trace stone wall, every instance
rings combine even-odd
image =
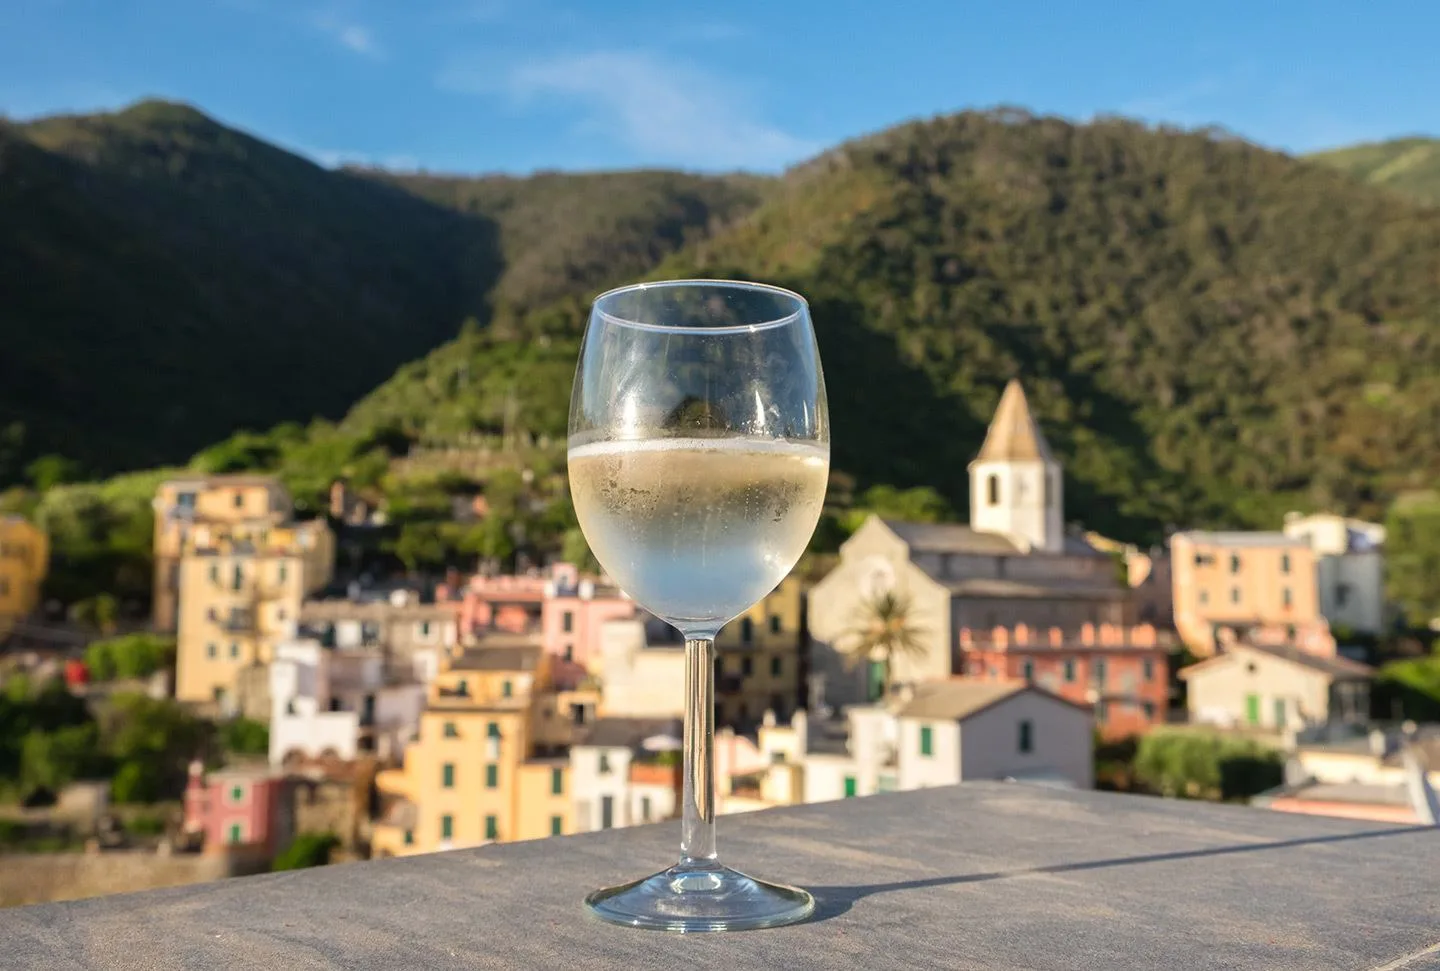
[[[224,857],[195,854],[164,855],[142,849],[89,853],[0,854],[0,907],[66,900],[211,881],[246,872],[256,872],[254,867],[240,866]]]

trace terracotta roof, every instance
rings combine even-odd
[[[1180,677],[1187,680],[1196,672],[1222,666],[1235,658],[1235,654],[1247,651],[1263,654],[1313,670],[1337,680],[1358,680],[1371,678],[1375,670],[1368,665],[1340,656],[1325,656],[1308,653],[1291,646],[1261,645],[1248,642],[1240,642],[1235,644],[1224,653],[1185,668],[1178,673]]]
[[[1030,410],[1022,385],[1018,379],[1012,379],[1005,388],[981,449],[974,462],[1008,461],[1041,461],[1053,464],[1055,460],[1043,435]]]
[[[1083,710],[1089,710],[1018,680],[982,680],[974,678],[953,678],[949,680],[926,682],[917,685],[913,697],[899,708],[897,715],[903,718],[917,718],[939,720],[964,720],[1000,702],[1026,691],[1031,691]]]

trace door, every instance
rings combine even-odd
[[[607,795],[602,797],[601,806],[601,829],[608,829],[613,827],[613,796]]]
[[[1260,695],[1253,693],[1246,695],[1246,711],[1247,723],[1251,726],[1258,726],[1260,721]]]

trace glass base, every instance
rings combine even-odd
[[[744,930],[782,926],[805,920],[814,912],[814,901],[810,894],[797,888],[760,881],[714,862],[681,864],[638,881],[593,892],[585,901],[590,910],[602,919],[615,924],[682,933]]]

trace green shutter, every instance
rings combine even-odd
[[[454,784],[455,775],[453,763],[445,763],[442,767],[442,788],[452,788]]]
[[[559,768],[553,768],[551,774],[551,790],[553,795],[559,795],[563,794],[563,771]]]
[[[446,840],[451,839],[453,834],[453,817],[448,814],[442,816],[441,823],[441,839]]]
[[[498,826],[497,817],[493,815],[487,815],[485,818],[485,838],[489,840],[494,840],[498,838]]]
[[[490,764],[486,766],[486,787],[492,789],[497,788],[498,784],[498,765],[494,764]]]
[[[929,756],[933,755],[933,729],[929,726],[922,726],[920,730],[920,754],[923,756]]]
[[[561,835],[563,831],[563,821],[561,816],[552,816],[550,822],[550,827],[551,835]]]
[[[855,797],[857,794],[857,782],[855,776],[844,776],[844,796],[847,798]]]

